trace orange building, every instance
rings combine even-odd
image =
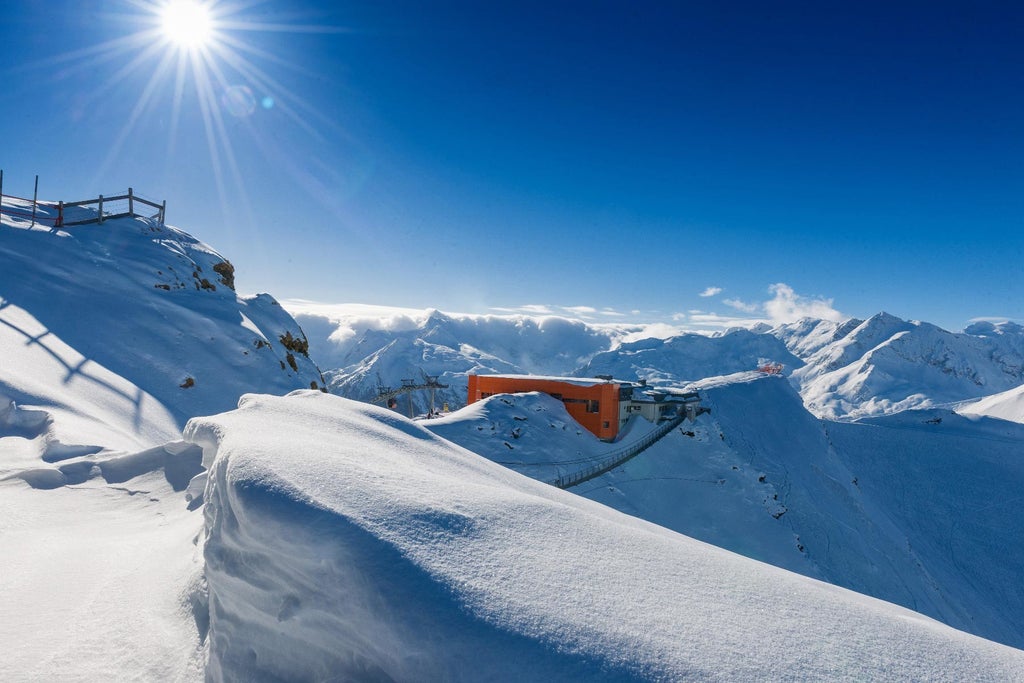
[[[536,391],[546,393],[563,402],[568,413],[584,427],[603,440],[612,440],[617,436],[620,424],[620,383],[607,379],[587,379],[548,377],[524,375],[468,375],[468,404],[499,393],[519,393]]]

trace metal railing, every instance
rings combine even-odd
[[[681,424],[688,417],[692,417],[709,409],[699,408],[695,411],[691,411],[688,406],[682,406],[678,414],[667,422],[661,425],[638,441],[605,455],[588,467],[576,472],[561,475],[548,483],[561,489],[567,489],[597,477],[621,465],[635,457],[658,441]]]

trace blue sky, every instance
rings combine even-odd
[[[5,105],[0,111],[0,158],[6,194],[29,194],[37,172],[43,198],[74,200],[129,187],[168,204],[168,220],[212,245],[236,263],[240,288],[292,298],[482,312],[493,310],[574,310],[595,319],[682,322],[829,311],[863,318],[881,310],[959,330],[974,317],[1024,318],[1024,4],[1007,3],[371,2],[213,2],[214,38],[202,69],[174,73],[181,52],[158,29],[159,4],[146,0],[15,2],[0,27]],[[211,85],[199,94],[194,82],[204,74]]]

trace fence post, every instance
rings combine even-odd
[[[3,186],[3,171],[4,170],[0,169],[0,226],[2,226],[2,202],[3,194],[2,190]]]
[[[162,201],[162,205],[160,211],[160,224],[162,227],[165,223],[165,221],[166,199]]]
[[[98,218],[98,222],[101,223],[103,222],[103,196],[101,193],[98,198],[98,205],[99,209],[98,210],[99,214]]]
[[[36,218],[36,212],[38,189],[38,174],[35,177],[35,182],[33,200],[32,216],[32,220],[30,228],[34,226]]]
[[[133,190],[130,186],[128,189],[128,195],[129,211],[130,217],[135,217],[134,207],[133,194]]]
[[[59,227],[63,227],[63,212],[64,204],[61,199],[58,204],[58,216],[55,222],[55,228]]]

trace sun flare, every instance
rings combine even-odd
[[[195,0],[170,0],[162,9],[160,15],[161,30],[165,38],[173,44],[183,49],[199,49],[207,45],[211,39],[213,32],[213,23],[209,8],[204,4]]]
[[[266,132],[271,125],[294,125],[320,140],[324,130],[338,130],[335,123],[277,74],[306,73],[301,63],[277,55],[280,35],[324,35],[346,33],[348,28],[321,23],[295,24],[284,10],[269,13],[253,9],[267,0],[105,0],[101,4],[119,5],[126,9],[102,15],[121,29],[113,38],[55,56],[51,62],[61,65],[62,72],[88,76],[103,69],[110,73],[93,94],[94,99],[117,91],[129,106],[124,123],[109,143],[96,175],[104,177],[114,165],[132,154],[132,144],[144,139],[150,144],[161,135],[164,148],[162,157],[167,165],[185,158],[180,151],[205,140],[212,179],[225,217],[233,215],[226,199],[231,195],[246,197],[246,186],[235,146],[258,147],[264,155],[287,155]],[[159,133],[142,137],[142,129],[150,125],[159,126]],[[230,125],[244,119],[248,125]]]

